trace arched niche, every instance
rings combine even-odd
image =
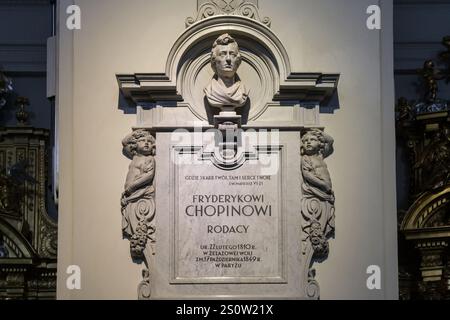
[[[332,96],[337,87],[339,75],[309,72],[305,73],[292,72],[287,52],[280,40],[265,24],[244,16],[232,15],[216,15],[194,23],[178,37],[168,55],[165,74],[144,73],[131,75],[118,74],[117,77],[122,94],[137,105],[146,107],[149,112],[143,111],[138,117],[143,127],[186,127],[188,123],[201,122],[211,124],[211,112],[205,104],[203,90],[214,75],[210,65],[210,55],[212,44],[220,34],[228,33],[235,38],[239,45],[244,61],[237,73],[250,90],[250,105],[247,110],[241,110],[246,120],[255,122],[266,112],[269,106],[279,106],[307,104],[318,105]],[[299,119],[281,119],[284,124],[300,126]],[[293,111],[286,117],[293,117]]]
[[[271,53],[264,44],[256,41],[247,34],[243,33],[230,33],[235,39],[239,45],[242,58],[242,62],[238,74],[240,78],[250,90],[250,103],[249,110],[240,110],[248,115],[248,120],[256,120],[266,109],[269,103],[271,103],[279,87],[280,80],[279,75],[279,64]],[[178,105],[185,105],[201,120],[208,120],[208,110],[211,111],[205,103],[203,90],[211,80],[214,74],[210,64],[211,46],[218,36],[226,32],[225,30],[218,30],[189,48],[184,54],[179,62],[176,74],[178,91],[183,96],[184,101]]]

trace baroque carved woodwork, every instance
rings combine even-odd
[[[6,105],[7,101],[8,95],[13,91],[12,80],[6,76],[3,72],[0,71],[0,109],[4,107]]]
[[[399,211],[400,244],[400,298],[405,299],[448,299],[450,290],[448,283],[448,275],[450,271],[448,268],[449,254],[448,244],[450,237],[450,101],[439,97],[439,84],[444,82],[449,76],[448,70],[440,64],[436,64],[431,60],[427,60],[424,64],[424,68],[418,71],[422,80],[423,98],[420,102],[409,101],[405,98],[400,98],[397,107],[397,135],[403,146],[407,148],[410,172],[409,208],[405,211]],[[441,61],[449,60],[448,50],[440,54]],[[449,38],[445,37],[442,42],[448,47]]]
[[[1,128],[0,132],[0,279],[0,299],[56,299],[56,267],[57,245],[57,222],[48,215],[46,202],[48,169],[48,145],[49,131],[20,125],[20,127]]]

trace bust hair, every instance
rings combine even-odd
[[[136,130],[130,134],[122,141],[123,149],[124,154],[129,158],[133,158],[136,155],[137,143],[138,140],[143,137],[149,137],[152,145],[152,147],[154,147],[156,142],[153,136],[148,131],[144,130]]]
[[[306,138],[310,136],[316,137],[317,139],[320,143],[320,147],[321,151],[324,147],[325,143],[325,138],[323,132],[319,130],[315,129],[314,129],[305,133],[302,138],[302,143],[304,143]]]
[[[218,38],[217,38],[213,44],[211,54],[211,66],[215,74],[217,74],[216,64],[215,61],[216,61],[217,53],[218,46],[223,45],[227,45],[231,44],[235,45],[238,53],[237,58],[237,67],[239,67],[242,61],[242,59],[239,48],[238,44],[234,38],[227,33],[222,35]]]
[[[331,155],[334,151],[334,140],[332,137],[318,129],[313,129],[308,131],[302,136],[301,140],[303,145],[305,141],[305,139],[309,136],[313,136],[317,138],[319,142],[319,149],[324,158],[326,158]],[[301,149],[302,154],[304,153],[304,149],[302,145]]]

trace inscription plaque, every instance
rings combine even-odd
[[[173,262],[173,283],[285,283],[285,279],[283,243],[284,243],[283,208],[283,178],[282,161],[283,147],[256,148],[254,153],[242,154],[240,159],[233,168],[223,168],[218,165],[220,154],[213,152],[205,153],[202,148],[192,148],[174,147],[172,151],[172,162],[174,185],[174,235]]]

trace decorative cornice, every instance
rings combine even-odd
[[[183,101],[182,96],[178,94],[176,86],[172,83],[167,75],[155,73],[153,74],[136,74],[132,75],[120,74],[116,75],[120,89],[125,97],[131,100],[137,104],[140,103],[152,103],[160,101],[172,101],[176,102]]]
[[[135,75],[120,74],[116,75],[120,89],[125,97],[137,104],[142,103],[169,102],[180,102],[184,100],[177,90],[176,85],[173,85],[168,76],[164,74],[150,74],[133,74]],[[337,88],[340,76],[339,74],[305,73],[293,73],[289,75],[285,84],[281,85],[279,91],[273,98],[274,101],[297,101],[295,100],[305,101],[324,102],[331,97]]]
[[[437,227],[424,229],[408,230],[403,230],[403,234],[404,233],[407,240],[428,240],[430,241],[438,239],[450,239],[450,226],[445,226],[443,227]]]
[[[284,85],[280,85],[280,92],[274,96],[274,101],[290,101],[294,100],[323,102],[329,99],[333,94],[337,88],[340,76],[339,74],[306,73],[291,73],[288,77],[286,82]]]
[[[254,20],[270,28],[271,24],[271,19],[267,17],[260,18],[258,5],[249,1],[241,0],[211,0],[202,4],[198,9],[196,17],[188,17],[186,20],[186,26],[187,28],[200,21],[217,15],[236,15],[246,17]]]

